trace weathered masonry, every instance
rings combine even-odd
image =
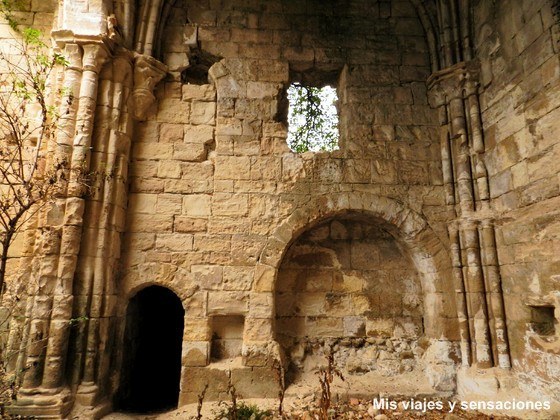
[[[209,381],[208,400],[225,396],[229,371],[239,393],[245,397],[277,397],[274,364],[284,364],[290,383],[305,375],[329,343],[338,342],[337,362],[351,384],[354,375],[375,374],[380,378],[416,374],[434,392],[493,395],[519,389],[537,398],[560,401],[560,31],[557,0],[328,0],[75,0],[31,1],[20,18],[51,33],[55,47],[71,61],[55,81],[75,98],[51,148],[55,154],[109,176],[96,177],[93,194],[84,198],[70,181],[66,195],[41,211],[20,238],[10,261],[12,289],[25,285],[19,316],[11,320],[8,341],[10,371],[25,373],[12,413],[58,419],[79,408],[96,417],[112,409],[145,410],[172,408],[193,401]],[[286,145],[287,86],[294,82],[335,86],[338,93],[339,151],[295,154]],[[158,395],[146,407],[146,388]]]

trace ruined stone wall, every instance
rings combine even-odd
[[[186,310],[184,354],[185,367],[205,366],[209,358],[214,317],[244,317],[244,342],[261,341],[273,336],[273,281],[263,288],[256,283],[255,264],[262,261],[264,247],[284,224],[314,197],[318,204],[306,217],[318,220],[330,216],[328,202],[335,194],[344,197],[339,207],[350,209],[363,204],[366,195],[393,198],[427,219],[439,238],[445,240],[444,212],[436,114],[427,104],[425,81],[430,72],[428,52],[421,25],[411,4],[407,1],[387,3],[360,1],[339,8],[335,3],[274,1],[258,4],[228,1],[217,7],[213,2],[176,2],[161,42],[161,54],[171,73],[157,89],[158,102],[148,119],[137,126],[130,172],[131,181],[126,234],[123,244],[121,285],[124,299],[148,283],[159,283],[177,292],[184,300]],[[297,155],[286,147],[286,87],[293,81],[334,84],[339,94],[340,151]],[[430,309],[427,335],[456,339],[456,315],[453,298],[443,299],[445,286],[433,279],[449,274],[448,258],[444,252],[437,254],[439,271],[426,280],[422,293]],[[184,378],[184,399],[194,397],[198,391]],[[430,258],[438,251],[437,236],[425,251]],[[285,249],[272,250],[280,257]]]
[[[454,392],[458,361],[465,386],[482,371],[492,384],[487,394],[507,387],[511,352],[514,369],[527,389],[536,384],[558,399],[559,341],[558,140],[559,32],[552,1],[505,1],[441,2],[411,0],[338,2],[281,0],[194,0],[130,2],[115,0],[113,9],[103,2],[63,1],[56,18],[44,2],[32,1],[25,19],[44,30],[53,16],[56,26],[55,39],[72,61],[60,79],[76,99],[56,137],[57,147],[100,173],[93,195],[63,197],[57,210],[41,216],[42,229],[31,237],[25,276],[43,286],[31,292],[20,346],[18,331],[13,334],[19,367],[29,366],[19,400],[22,415],[57,412],[64,417],[75,400],[91,408],[115,396],[123,353],[126,307],[135,294],[153,283],[173,290],[185,308],[180,404],[193,401],[210,380],[208,399],[226,398],[228,373],[244,397],[277,397],[277,384],[270,373],[273,359],[305,369],[305,354],[319,356],[330,338],[340,342],[346,370],[360,373],[381,368],[386,375],[422,369],[434,389]],[[338,151],[296,154],[287,148],[287,86],[296,81],[318,86],[330,84],[337,88],[340,138]],[[335,260],[321,258],[326,249]]]
[[[247,278],[266,239],[283,220],[311,195],[318,195],[336,192],[361,191],[397,198],[432,221],[435,229],[441,229],[437,222],[446,218],[441,212],[440,176],[434,115],[426,103],[424,81],[428,73],[426,49],[419,24],[413,17],[415,11],[405,2],[396,2],[394,16],[402,15],[397,28],[389,10],[381,18],[378,10],[369,10],[368,2],[358,3],[348,10],[335,10],[309,4],[309,14],[295,5],[270,2],[266,12],[227,5],[219,10],[199,10],[209,21],[202,20],[198,29],[201,48],[228,57],[210,69],[210,83],[202,85],[186,84],[169,78],[158,91],[158,107],[148,121],[140,123],[136,134],[131,169],[131,187],[124,270],[126,289],[132,289],[138,282],[155,281],[141,276],[126,277],[126,273],[155,264],[182,268],[194,275],[193,266],[212,265],[212,276],[204,274],[200,284],[214,284],[218,289],[234,287],[236,291],[250,290],[251,280],[223,283],[222,278]],[[340,70],[341,150],[329,153],[297,155],[289,151],[285,142],[287,125],[277,117],[283,90],[290,80],[290,67],[313,69],[321,64]],[[352,17],[352,23],[332,31],[319,32],[318,19],[313,13],[343,13],[332,21],[342,26],[346,14]],[[191,28],[177,25],[164,43],[169,51],[173,48],[173,39],[183,49],[182,32]],[[180,20],[185,18],[185,11],[202,9],[205,2],[178,6],[173,14]],[[381,47],[384,54],[367,53],[374,45]],[[330,48],[319,48],[319,41]],[[355,20],[366,19],[360,25]]]
[[[375,224],[355,216],[350,218],[342,216],[332,221],[325,222],[304,233],[289,248],[280,267],[275,299],[277,339],[290,357],[293,369],[306,370],[306,357],[325,344],[337,342],[339,347],[337,361],[341,370],[350,373],[362,373],[376,370],[384,374],[396,374],[411,370],[416,366],[415,356],[420,356],[423,350],[418,344],[418,338],[423,335],[423,306],[420,280],[408,253],[401,250],[396,240],[382,223]],[[342,358],[343,349],[349,354]]]
[[[558,315],[560,279],[558,275],[560,268],[559,178],[560,140],[559,124],[560,114],[558,91],[560,85],[559,40],[558,17],[551,1],[514,2],[505,0],[495,3],[479,1],[475,10],[476,51],[481,63],[482,113],[487,151],[487,165],[490,182],[490,191],[499,226],[497,238],[510,343],[514,367],[523,372],[522,381],[533,386],[536,382],[558,398],[560,391],[557,379],[560,372],[560,359],[557,346],[550,348],[540,340],[553,341],[560,336]],[[532,331],[542,322],[550,324],[546,337]]]

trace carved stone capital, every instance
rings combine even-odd
[[[107,18],[107,34],[108,38],[115,42],[116,44],[123,45],[123,37],[122,37],[117,18],[116,18],[115,14],[110,14]]]
[[[153,93],[155,87],[165,76],[167,72],[167,66],[150,56],[137,54],[134,59],[134,86],[130,105],[133,117],[140,121],[145,119],[148,110],[156,99]]]
[[[106,62],[110,54],[107,48],[102,44],[86,44],[82,46],[83,50],[83,70],[91,71],[98,74],[103,66]]]
[[[430,105],[435,108],[448,104],[452,99],[462,99],[477,93],[479,84],[478,80],[479,76],[479,62],[474,61],[462,62],[434,73],[428,79],[428,97]]]
[[[68,61],[68,68],[71,69],[81,71],[82,67],[82,51],[78,44],[72,43],[68,43],[64,45],[63,53]]]
[[[52,36],[57,48],[63,51],[70,63],[68,67],[83,70],[91,71],[98,73],[111,55],[114,45],[107,37],[101,36],[91,36],[75,35],[72,31],[66,30],[52,31]]]

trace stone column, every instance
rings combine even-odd
[[[66,414],[72,403],[69,385],[80,385],[77,394],[83,404],[96,405],[100,386],[109,383],[111,359],[109,344],[115,333],[117,292],[115,278],[120,249],[120,235],[124,230],[127,199],[125,192],[133,125],[131,108],[137,119],[143,119],[155,99],[152,89],[166,75],[166,66],[151,57],[143,56],[121,49],[100,80],[101,69],[115,47],[111,40],[95,36],[81,38],[68,31],[53,32],[57,45],[63,49],[70,63],[63,71],[62,86],[67,95],[61,102],[61,120],[53,144],[49,146],[50,158],[70,163],[65,191],[53,205],[43,210],[39,218],[41,229],[35,246],[31,285],[26,313],[28,327],[23,332],[21,347],[23,356],[18,361],[19,366],[28,366],[16,404],[9,410],[17,414],[49,415],[58,418]],[[70,336],[70,326],[77,324],[75,357],[71,361],[70,384],[66,383],[67,353]],[[86,185],[86,175],[94,177],[95,185]]]
[[[453,207],[455,222],[449,225],[454,279],[457,296],[458,317],[461,330],[462,364],[467,365],[473,362],[480,367],[491,367],[497,363],[502,367],[510,367],[498,261],[493,228],[489,220],[491,214],[487,172],[484,162],[484,140],[478,97],[477,68],[475,62],[457,64],[433,74],[428,81],[431,105],[439,109],[441,131],[440,136],[444,184],[446,188],[446,203]]]
[[[108,360],[112,349],[107,348],[106,344],[114,333],[109,326],[116,321],[116,280],[114,276],[118,262],[120,243],[120,234],[124,229],[124,211],[127,199],[123,193],[131,140],[131,122],[126,106],[132,86],[132,54],[124,52],[113,59],[111,65],[106,67],[100,78],[100,90],[96,116],[96,129],[93,136],[94,154],[92,169],[97,172],[96,195],[89,201],[86,213],[85,240],[87,247],[80,256],[80,271],[77,277],[76,292],[82,304],[75,306],[78,316],[87,318],[76,342],[79,363],[74,366],[73,381],[80,384],[77,397],[83,405],[94,406],[100,388],[108,379]]]
[[[505,316],[505,312],[498,258],[495,239],[495,231],[491,220],[483,220],[480,226],[482,242],[482,262],[487,280],[487,288],[488,298],[492,311],[494,326],[494,330],[496,345],[496,357],[499,367],[504,368],[510,368],[511,364]]]
[[[478,240],[478,232],[475,224],[467,223],[460,229],[462,247],[465,252],[466,261],[463,261],[463,265],[466,269],[466,286],[468,309],[471,327],[471,349],[475,352],[474,356],[478,366],[483,367],[491,367],[492,363],[489,338],[488,313],[485,296],[485,288],[480,257],[480,250]],[[469,132],[465,112],[462,84],[462,73],[455,76],[460,80],[452,80],[459,85],[447,90],[449,112],[450,116],[450,132],[452,140],[456,142],[455,153],[455,176],[457,187],[460,216],[466,216],[475,210],[473,184],[473,178],[471,165],[469,141]]]
[[[67,193],[66,214],[72,216],[72,220],[66,218],[62,231],[59,268],[57,275],[57,281],[54,291],[53,310],[49,335],[45,368],[43,378],[43,386],[47,388],[56,388],[61,386],[66,363],[66,352],[68,343],[69,323],[72,317],[73,289],[73,282],[80,246],[83,220],[84,200],[83,196],[87,192],[83,184],[83,169],[89,167],[88,163],[94,119],[94,114],[97,97],[98,74],[108,55],[108,51],[103,44],[86,44],[81,46],[83,50],[83,66],[82,79],[78,99],[79,103],[76,117],[77,128],[72,151],[70,179]]]
[[[471,362],[471,354],[470,331],[464,280],[461,257],[461,247],[457,223],[453,223],[448,226],[448,231],[450,242],[453,282],[454,286],[459,327],[462,364],[464,366],[470,366]],[[442,170],[445,193],[445,202],[448,207],[454,219],[458,216],[455,208],[456,202],[454,182],[452,149],[451,149],[448,112],[445,93],[435,87],[431,92],[432,99],[438,108],[438,112],[440,128],[440,147],[442,163]]]
[[[6,370],[16,373],[18,379],[22,370],[23,356],[20,346],[26,330],[25,321],[29,312],[32,301],[31,299],[23,299],[20,303],[18,296],[24,296],[30,292],[27,280],[32,276],[33,258],[33,254],[36,243],[36,235],[37,219],[32,227],[31,225],[24,233],[24,242],[22,256],[16,281],[15,282],[17,289],[11,290],[9,295],[5,294],[2,298],[2,304],[6,306],[6,299],[10,299],[9,307],[13,308],[9,322],[9,331],[7,340],[4,351],[4,355],[6,358]]]
[[[494,364],[502,368],[510,368],[511,364],[505,319],[505,313],[498,257],[496,246],[494,224],[488,216],[483,216],[480,221],[479,232],[481,251],[481,262],[484,272],[486,295],[492,323],[492,332]],[[474,169],[475,185],[477,193],[477,210],[483,213],[491,213],[489,183],[484,157],[485,147],[478,95],[478,83],[472,76],[471,72],[466,77],[465,92],[467,98],[472,144],[471,148],[474,162]]]
[[[472,327],[471,339],[472,351],[474,351],[474,359],[479,367],[487,368],[493,365],[490,343],[490,336],[488,314],[488,310],[486,300],[486,293],[480,255],[480,250],[477,226],[476,222],[466,222],[461,230],[462,242],[462,246],[466,255],[466,287],[469,316]]]
[[[39,217],[42,226],[36,254],[37,268],[33,273],[32,302],[29,306],[29,330],[22,344],[26,360],[22,360],[22,365],[31,367],[24,375],[23,386],[19,393],[17,402],[12,411],[23,414],[34,414],[63,415],[71,403],[69,392],[65,389],[64,376],[66,369],[66,357],[73,302],[73,283],[81,240],[85,192],[84,177],[88,170],[94,110],[97,98],[97,85],[98,73],[109,52],[102,38],[91,37],[80,39],[68,31],[52,33],[59,47],[61,47],[71,63],[64,70],[63,85],[66,95],[61,104],[61,119],[54,141],[49,147],[53,152],[50,158],[68,163],[69,168],[65,190],[53,205],[46,207]]]
[[[469,323],[469,318],[467,308],[467,297],[465,289],[461,259],[461,246],[459,236],[459,231],[456,225],[451,225],[448,229],[450,240],[451,257],[453,269],[453,279],[456,296],[457,312],[459,324],[461,341],[461,354],[463,366],[470,366],[472,361],[471,356],[471,341]]]
[[[63,215],[59,208],[64,209],[64,198],[59,196],[54,203],[46,207],[39,216],[39,221],[42,233],[38,235],[37,243],[34,254],[38,257],[35,260],[29,288],[29,302],[26,314],[28,329],[24,333],[20,349],[22,356],[21,360],[18,364],[20,368],[29,367],[25,373],[18,402],[27,402],[25,396],[34,394],[34,389],[41,385],[44,365],[45,347],[48,335],[48,329],[52,308],[52,294],[56,280],[60,244],[61,226],[63,222]],[[65,95],[62,99],[60,113],[61,117],[59,123],[54,146],[49,145],[49,149],[54,152],[47,157],[53,161],[69,162],[76,119],[77,101],[71,99],[78,96],[82,72],[82,52],[77,44],[68,44],[62,49],[70,64],[64,70],[62,86]]]

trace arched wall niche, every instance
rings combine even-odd
[[[409,254],[407,246],[401,243],[398,230],[383,220],[361,212],[341,212],[316,223],[297,237],[288,248],[278,270],[275,295],[276,337],[290,361],[291,373],[297,375],[308,373],[314,366],[314,360],[333,343],[337,344],[336,365],[347,375],[375,372],[384,376],[417,371],[423,354],[424,318],[431,309],[424,306],[419,274]]]
[[[278,270],[290,245],[304,232],[330,218],[350,212],[358,213],[372,220],[382,220],[399,238],[401,244],[407,248],[416,269],[419,273],[425,307],[430,308],[424,322],[426,336],[436,339],[449,339],[453,341],[457,338],[454,333],[457,329],[457,318],[449,318],[449,314],[456,314],[454,290],[450,279],[451,271],[451,261],[442,244],[423,217],[396,200],[367,193],[338,193],[311,198],[305,206],[294,211],[290,217],[276,229],[275,233],[270,237],[262,253],[256,268],[254,288],[256,292],[275,292],[277,286]],[[271,317],[276,316],[271,312]]]
[[[422,381],[427,380],[430,387],[441,390],[454,390],[455,365],[459,358],[458,341],[458,322],[451,276],[451,261],[442,244],[423,217],[398,201],[369,193],[356,193],[331,194],[313,197],[303,206],[293,212],[268,240],[255,269],[252,300],[272,302],[268,319],[263,319],[264,309],[257,304],[251,305],[246,322],[244,341],[244,350],[247,366],[251,363],[250,356],[271,352],[265,349],[262,333],[265,325],[270,324],[269,342],[277,343],[279,357],[288,362],[309,349],[298,348],[286,349],[281,336],[282,327],[277,324],[276,293],[280,286],[282,265],[291,247],[303,235],[329,221],[343,219],[349,215],[357,215],[358,220],[367,220],[377,228],[381,227],[393,244],[393,249],[407,256],[410,270],[415,272],[421,289],[417,296],[422,302],[422,309],[418,314],[423,333],[410,334],[408,344],[410,348],[416,348],[420,338],[423,349],[417,353],[414,366],[404,367],[395,361],[385,374],[405,373],[411,368],[420,375]],[[325,343],[333,343],[332,337],[322,337],[328,340],[317,340],[323,347],[318,353],[324,351]],[[253,340],[251,330],[259,328],[260,336]],[[360,353],[355,359],[361,363],[368,358]],[[360,347],[368,337],[358,337]],[[355,372],[363,371],[363,364],[355,367]],[[296,374],[287,381],[299,379]],[[302,362],[303,371],[305,374],[305,362]]]
[[[382,220],[399,239],[400,244],[407,249],[410,256],[419,275],[424,305],[428,310],[425,315],[424,326],[426,338],[456,340],[457,320],[455,305],[455,296],[451,279],[451,261],[442,244],[423,217],[396,200],[367,193],[338,193],[311,198],[306,205],[294,211],[290,217],[276,229],[275,233],[270,237],[261,255],[255,271],[254,291],[274,293],[277,287],[278,271],[286,253],[290,246],[302,233],[335,216],[351,212],[359,214],[371,220]],[[271,318],[276,315],[271,311]]]

